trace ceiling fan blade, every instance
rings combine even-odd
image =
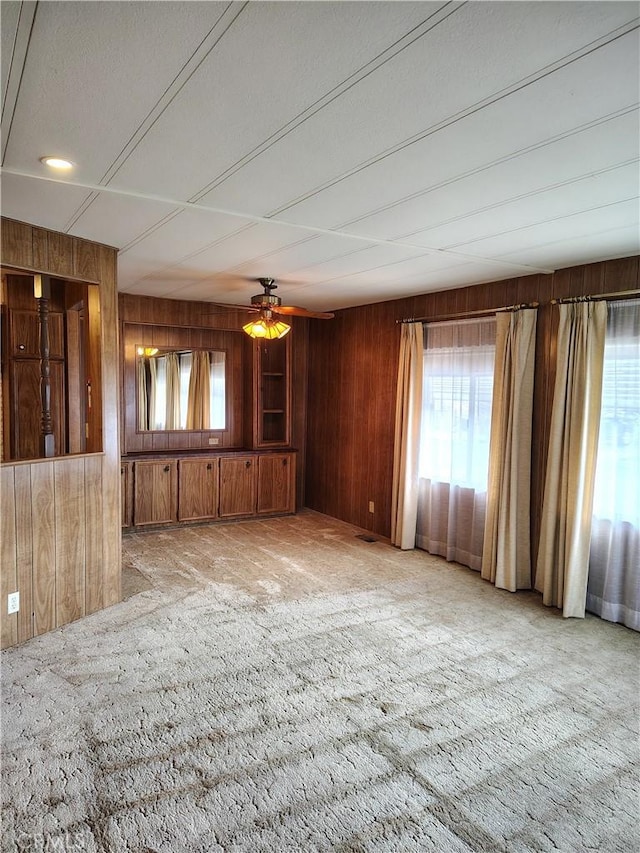
[[[256,313],[260,310],[260,308],[251,306],[234,304],[210,303],[216,310],[207,312],[207,314],[218,314],[225,313],[223,309]]]
[[[292,306],[281,306],[283,305],[272,308],[273,313],[323,319],[332,319],[335,314],[328,312],[314,312],[303,308]]]

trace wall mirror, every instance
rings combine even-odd
[[[137,344],[135,348],[136,360],[137,428],[138,432],[189,430],[225,430],[227,423],[227,409],[226,354],[224,350],[179,349]]]

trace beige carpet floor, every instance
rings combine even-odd
[[[557,611],[544,608],[536,594],[499,592],[470,571],[420,552],[400,552],[383,541],[367,542],[350,526],[310,511],[292,517],[135,534],[124,537],[125,599],[119,605],[2,653],[3,851],[127,851],[180,853],[190,851],[294,852],[462,851],[639,851],[638,824],[638,633],[594,618],[564,621]]]

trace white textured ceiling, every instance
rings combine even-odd
[[[639,253],[639,75],[638,2],[4,2],[0,3],[2,38],[2,214],[119,248],[119,288],[125,292],[228,303],[248,302],[258,276],[276,277],[284,303],[327,310]],[[53,153],[77,164],[71,175],[60,177],[38,160]]]

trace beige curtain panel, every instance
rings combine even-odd
[[[593,498],[601,402],[604,347],[607,317],[606,303],[602,301],[561,305],[557,343],[557,363],[540,539],[535,588],[543,594],[543,604],[562,607],[564,617],[583,617],[585,612],[591,532]]]
[[[175,352],[170,352],[166,354],[166,409],[165,428],[169,430],[180,429],[180,368],[178,354]]]
[[[530,515],[531,445],[537,309],[497,314],[496,346],[489,459],[489,474],[481,575],[500,588],[512,591],[531,588]]]
[[[138,430],[149,430],[149,412],[147,394],[147,379],[145,362],[144,358],[138,357],[136,361],[137,383],[136,381],[137,391]]]
[[[189,384],[186,429],[209,429],[210,423],[210,366],[209,353],[205,351],[194,351],[192,362]]]
[[[418,463],[422,398],[423,352],[423,328],[421,323],[408,323],[401,326],[401,337],[396,406],[394,459],[392,489],[391,539],[393,544],[405,550],[415,548],[418,493]]]
[[[153,430],[163,427],[158,425],[156,415],[157,379],[157,361],[153,356],[145,360],[147,364],[149,375],[149,379],[148,398],[147,402],[148,406],[148,429]]]

